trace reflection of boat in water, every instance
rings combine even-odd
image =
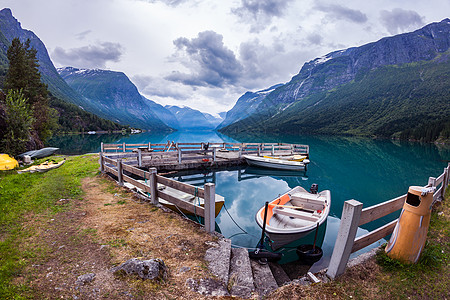
[[[282,257],[277,262],[286,274],[292,280],[302,277],[309,271],[316,269],[317,271],[324,268],[322,260],[315,262],[310,261],[300,257],[297,252],[297,248],[302,245],[311,245],[314,243],[315,233],[315,229],[312,232],[301,238],[283,246],[275,251],[270,251],[278,254],[282,254]],[[319,228],[316,243],[317,248],[323,246],[327,229],[327,219]],[[265,249],[270,249],[270,241],[266,238],[263,245]],[[328,257],[324,259],[327,261]]]
[[[308,178],[305,171],[302,172],[289,170],[283,170],[273,169],[261,168],[249,166],[245,170],[243,174],[248,174],[265,176],[278,177],[300,177],[305,178],[306,181]]]
[[[306,170],[306,165],[310,162],[307,158],[302,161],[298,161],[288,160],[277,158],[264,157],[249,155],[243,155],[243,156],[249,165],[274,169],[289,170],[298,170],[296,171]]]
[[[271,247],[275,250],[293,241],[305,236],[316,228],[317,224],[321,224],[325,222],[330,211],[331,195],[329,190],[325,190],[317,194],[317,185],[313,185],[310,193],[300,186],[294,188],[270,202],[266,213],[264,206],[256,213],[256,222],[262,229],[265,221],[265,232],[271,241]]]

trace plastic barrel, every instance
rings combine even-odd
[[[425,192],[423,197],[421,192],[426,188],[418,186],[410,186],[407,195],[407,197],[396,225],[389,241],[385,249],[386,252],[389,257],[397,259],[405,263],[416,263],[418,260],[425,244],[430,221],[431,211],[433,200],[433,191]]]

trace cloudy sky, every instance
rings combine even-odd
[[[243,93],[265,89],[275,84],[288,82],[301,68],[305,62],[335,50],[361,45],[384,37],[414,30],[432,22],[437,22],[449,17],[450,1],[436,0],[376,0],[370,1],[350,0],[116,0],[1,0],[3,7],[9,7],[25,29],[33,30],[45,44],[56,67],[69,66],[81,68],[98,68],[124,72],[138,88],[143,95],[161,104],[188,106],[207,112],[216,113],[229,110]]]

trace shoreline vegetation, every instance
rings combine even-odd
[[[187,278],[206,278],[210,275],[203,259],[208,243],[215,238],[205,233],[200,226],[184,219],[178,214],[164,211],[147,203],[141,203],[128,191],[118,186],[98,171],[98,154],[66,156],[66,163],[61,167],[45,173],[32,173],[18,174],[15,170],[0,172],[0,299],[73,298],[134,299],[162,298],[203,299],[207,298],[190,290],[185,284]],[[350,268],[334,281],[307,286],[292,283],[282,287],[268,295],[267,299],[352,299],[420,298],[445,299],[448,295],[450,264],[450,207],[449,203],[450,189],[447,189],[446,199],[434,208],[426,246],[417,265],[404,265],[387,257],[383,251],[359,265]],[[163,259],[169,268],[170,276],[165,282],[154,283],[128,278],[115,278],[109,271],[112,267],[132,257]],[[94,281],[86,285],[76,285],[77,277],[87,273],[96,273]],[[62,160],[65,156],[51,156],[56,160]]]

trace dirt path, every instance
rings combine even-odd
[[[83,200],[60,201],[61,203],[69,202],[70,209],[53,217],[48,222],[40,222],[39,240],[29,241],[44,250],[40,263],[29,267],[29,271],[37,274],[30,285],[42,298],[61,299],[172,299],[176,298],[189,299],[202,299],[200,295],[188,289],[185,284],[187,278],[200,278],[210,276],[203,260],[205,252],[208,247],[207,242],[215,240],[213,236],[206,234],[200,226],[185,220],[173,212],[166,212],[147,203],[140,203],[131,193],[119,188],[104,178],[95,177],[83,179],[82,186],[85,195]],[[144,259],[161,258],[169,268],[169,279],[164,283],[159,284],[132,278],[115,278],[110,271],[111,268],[131,258],[139,258]],[[94,273],[95,277],[93,281],[84,285],[76,282],[79,275]]]

